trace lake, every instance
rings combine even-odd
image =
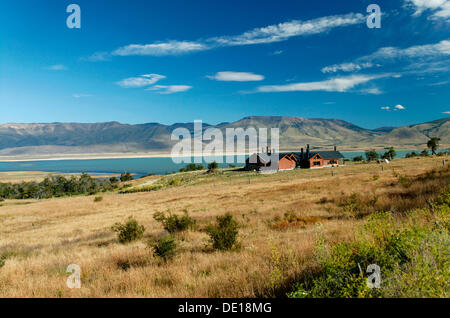
[[[169,156],[162,158],[130,158],[108,159],[94,159],[72,160],[27,161],[19,162],[0,162],[0,172],[15,171],[39,171],[59,173],[79,173],[83,172],[90,173],[116,173],[129,172],[134,174],[136,178],[151,174],[165,174],[179,171],[179,170],[187,164],[175,164]],[[344,157],[351,160],[356,156],[363,155],[364,157],[364,152],[342,152]],[[397,158],[403,158],[409,151],[397,151]],[[218,167],[229,167],[229,163],[221,163]],[[235,166],[243,166],[244,164],[235,162],[237,161],[233,159]],[[228,156],[228,158],[236,159],[235,156]],[[204,167],[208,164],[203,162]],[[242,155],[240,159],[244,158]]]

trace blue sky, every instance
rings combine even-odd
[[[450,0],[333,1],[233,0],[222,1],[176,0],[155,1],[81,0],[6,0],[0,2],[0,122],[91,122],[118,121],[124,123],[160,122],[168,124],[199,119],[212,124],[235,120],[252,115],[275,115],[342,119],[367,128],[404,125],[449,117],[450,107]],[[383,12],[381,29],[369,29],[366,24],[366,7],[372,3],[378,4]],[[81,6],[81,29],[68,29],[66,8],[71,2]]]

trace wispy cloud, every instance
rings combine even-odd
[[[355,75],[344,77],[337,77],[322,81],[314,82],[296,83],[284,85],[279,85],[261,86],[257,88],[257,92],[282,92],[305,91],[317,91],[340,92],[345,92],[349,91],[357,86],[371,81],[379,78],[392,76],[388,74],[382,74],[380,75]]]
[[[444,114],[450,114],[450,111],[446,111],[444,112],[442,113]]]
[[[324,67],[321,72],[328,73],[334,73],[339,71],[346,72],[351,72],[369,68],[376,66],[381,66],[379,63],[383,64],[396,62],[396,61],[404,59],[408,60],[412,62],[410,66],[418,69],[420,68],[425,70],[430,69],[431,65],[430,63],[436,63],[435,59],[450,56],[450,40],[443,40],[434,44],[419,45],[406,48],[388,47],[381,48],[375,52],[369,55],[361,57],[352,62],[348,62]],[[417,59],[425,59],[425,62],[417,62]],[[446,67],[440,70],[448,69],[448,64]]]
[[[448,84],[450,82],[448,81],[440,81],[442,82],[438,82],[429,84],[429,86],[443,86]]]
[[[378,95],[383,94],[383,91],[376,87],[371,88],[363,89],[360,92],[364,94]]]
[[[192,86],[184,85],[155,85],[146,89],[148,90],[152,90],[159,91],[160,94],[170,94],[188,91],[188,90],[192,89]]]
[[[280,55],[284,53],[284,51],[282,50],[278,50],[273,52],[272,51],[271,55]]]
[[[166,78],[166,76],[157,74],[147,74],[136,77],[132,77],[124,79],[116,83],[120,86],[126,88],[136,88],[148,86],[154,84],[160,80]]]
[[[347,63],[337,64],[325,67],[320,70],[324,73],[334,73],[339,71],[348,72],[358,71],[364,69],[373,67],[373,64],[369,62],[360,64],[352,63]]]
[[[59,64],[55,64],[57,65],[53,65],[46,67],[47,70],[58,71],[63,71],[68,69],[65,65]]]
[[[313,35],[328,32],[335,28],[349,26],[359,24],[365,21],[364,15],[357,13],[348,13],[350,14],[328,16],[305,21],[295,20],[274,25],[267,26],[250,30],[238,35],[214,37],[192,41],[182,40],[173,40],[162,42],[157,42],[146,44],[130,44],[114,50],[110,53],[99,52],[85,59],[95,61],[106,59],[110,56],[125,56],[142,55],[155,56],[178,55],[208,50],[219,47],[232,46],[253,45],[285,41],[293,37]]]
[[[413,7],[415,11],[413,15],[416,16],[420,16],[424,12],[428,10],[433,12],[432,17],[437,18],[450,18],[450,0],[404,0],[406,4]]]
[[[112,55],[122,56],[139,55],[164,56],[162,55],[177,55],[199,51],[208,49],[207,45],[200,43],[184,41],[170,41],[165,43],[158,43],[141,45],[139,44],[133,44],[129,45],[119,48],[112,52]]]
[[[388,106],[384,107],[381,107],[382,110],[390,110],[390,107]]]
[[[393,107],[395,108],[393,109],[398,110],[404,110],[407,108],[401,105],[397,105]]]
[[[77,98],[90,97],[94,95],[89,94],[73,94],[72,97]]]
[[[365,21],[365,17],[361,14],[350,13],[345,15],[338,15],[323,17],[306,21],[296,20],[254,29],[237,36],[227,36],[217,37],[209,39],[210,42],[214,42],[220,45],[225,46],[247,45],[279,42],[284,41],[292,37],[303,36],[324,33],[338,27],[353,25],[361,23]]]
[[[218,81],[232,81],[241,82],[256,81],[260,81],[264,80],[264,76],[252,73],[246,72],[242,72],[222,71],[224,72],[219,72],[212,76],[207,76],[207,78]]]

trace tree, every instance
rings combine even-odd
[[[427,147],[431,150],[433,156],[434,155],[436,154],[436,151],[439,147],[439,142],[441,139],[436,137],[432,137],[427,143]]]
[[[208,164],[208,170],[211,171],[215,171],[218,167],[218,166],[217,162],[214,161]]]
[[[359,162],[363,161],[363,157],[361,156],[357,156],[353,158],[354,163],[355,162]]]
[[[394,159],[396,155],[396,151],[395,151],[394,147],[390,147],[388,148],[384,148],[388,150],[383,154],[382,159],[386,159],[390,160]]]
[[[129,181],[134,179],[133,178],[132,175],[128,172],[124,172],[126,173],[122,173],[120,177],[120,180],[123,182]]]
[[[373,161],[378,159],[379,158],[379,154],[374,150],[367,150],[365,154],[368,161]]]

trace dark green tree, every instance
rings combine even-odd
[[[379,158],[379,154],[374,150],[369,150],[365,152],[366,158],[369,161],[373,161],[378,159]]]
[[[436,151],[439,147],[439,143],[441,139],[436,137],[432,137],[427,143],[427,147],[431,150],[433,156],[434,155],[436,154]]]

